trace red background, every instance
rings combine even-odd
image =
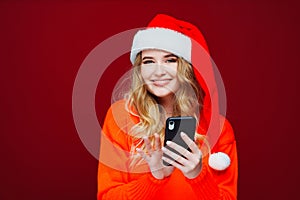
[[[72,115],[72,90],[76,74],[83,60],[94,47],[107,38],[115,34],[132,28],[143,27],[157,13],[165,13],[192,22],[202,30],[207,40],[212,56],[222,75],[227,93],[228,108],[227,115],[235,130],[239,157],[239,199],[289,199],[298,194],[296,178],[300,178],[297,147],[299,139],[298,122],[299,100],[297,79],[299,71],[299,6],[290,0],[281,2],[265,1],[252,2],[248,1],[160,1],[77,1],[46,2],[31,1],[0,1],[0,89],[1,93],[0,104],[1,119],[0,172],[0,199],[96,199],[97,181],[97,161],[85,148],[81,142],[74,126]],[[101,122],[109,103],[112,84],[123,71],[109,69],[105,72],[107,76],[101,79],[96,99],[97,113]],[[125,62],[129,62],[125,56],[120,59]],[[120,63],[116,61],[115,66]]]

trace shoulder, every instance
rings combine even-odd
[[[121,100],[114,103],[110,106],[108,110],[103,124],[102,131],[102,132],[109,140],[111,142],[115,145],[121,147],[124,151],[124,149],[129,150],[130,146],[131,138],[128,133],[130,130],[135,124],[133,120],[133,116],[130,113],[126,107],[126,102],[125,100]]]
[[[130,112],[126,107],[126,100],[120,100],[111,104],[106,114],[106,117],[105,121],[120,121],[124,120],[129,117],[131,116]]]
[[[231,148],[236,143],[234,133],[234,131],[231,124],[227,118],[226,120],[226,117],[220,115],[219,118],[219,122],[217,123],[220,123],[219,129],[219,133],[215,135],[216,134],[210,134],[208,133],[207,137],[208,141],[211,146],[212,150],[212,152],[226,152],[226,149],[230,147]]]
[[[120,100],[111,104],[106,114],[106,115],[103,127],[104,126],[111,125],[116,125],[120,124],[120,122],[124,121],[129,114],[127,113],[129,113],[126,109],[125,104],[126,106],[126,101],[124,100]]]
[[[127,100],[122,99],[124,100],[120,100],[115,102],[111,104],[108,110],[108,112],[113,112],[119,110],[121,112],[127,110],[125,109],[126,101]]]
[[[126,107],[126,100],[118,100],[120,101],[115,102],[110,106],[108,110],[104,121],[103,128],[107,133],[105,134],[118,134],[122,132],[127,134],[131,127],[135,125],[139,120],[139,118],[131,113],[134,113]]]
[[[123,114],[127,114],[125,116],[128,116],[129,115],[133,117],[136,116],[137,118],[138,114],[137,116],[135,109],[127,106],[127,101],[125,99],[119,100],[111,104],[109,108],[107,113],[109,114],[118,115],[122,115],[118,117],[124,116],[125,115]]]
[[[220,116],[220,133],[218,141],[218,145],[224,145],[234,143],[235,141],[234,131],[231,124],[227,118],[223,116]]]

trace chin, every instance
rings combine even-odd
[[[171,95],[172,94],[174,93],[170,93],[168,94],[154,94],[156,97],[161,98],[167,97]]]
[[[152,94],[159,98],[163,98],[171,95],[174,95],[174,93],[168,90],[169,91],[155,91],[151,92]]]
[[[149,91],[155,96],[159,98],[162,98],[167,97],[171,95],[174,95],[174,91],[171,90],[167,88],[151,88]]]

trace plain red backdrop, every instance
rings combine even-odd
[[[255,199],[289,199],[298,194],[299,168],[297,147],[299,139],[298,122],[299,100],[297,79],[299,71],[299,5],[291,1],[276,2],[272,1],[171,1],[78,1],[0,1],[0,85],[1,89],[0,108],[1,115],[0,176],[0,199],[7,200],[24,199],[96,199],[97,185],[97,161],[85,148],[81,142],[75,128],[72,115],[72,89],[77,72],[82,62],[91,50],[102,41],[115,34],[130,29],[145,26],[156,13],[165,13],[192,22],[202,30],[207,40],[212,56],[220,71],[224,81],[227,94],[227,115],[234,128],[237,140],[239,159],[239,184],[238,195],[240,200]],[[96,100],[97,114],[101,123],[110,101],[110,94],[113,84],[126,69],[119,66],[130,66],[129,59],[123,55],[105,72],[106,76],[100,80]]]

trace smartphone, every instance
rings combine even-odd
[[[178,117],[170,117],[166,120],[165,135],[164,146],[170,150],[178,154],[180,153],[176,151],[171,148],[169,148],[166,144],[167,141],[171,141],[177,144],[190,151],[189,147],[188,146],[183,140],[180,135],[181,131],[187,134],[189,138],[190,138],[194,141],[195,132],[196,128],[196,120],[194,117],[190,116],[182,116]],[[171,165],[165,162],[164,162],[164,165]],[[163,156],[167,157],[169,156],[165,155]]]

